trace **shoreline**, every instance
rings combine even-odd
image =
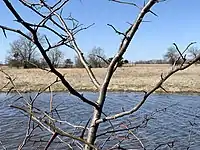
[[[200,91],[167,91],[167,92],[160,90],[158,90],[152,93],[153,94],[163,94],[161,95],[173,94],[190,95],[200,95]],[[144,93],[144,91],[140,90],[131,90],[115,89],[110,89],[106,92],[111,93]],[[41,93],[52,93],[50,92],[58,93],[62,93],[66,92],[67,93],[71,93],[67,90],[62,90],[56,89],[58,90],[47,91],[47,90]],[[96,93],[100,92],[98,90],[84,89],[80,89],[76,90],[80,93],[83,92],[91,92]],[[19,90],[20,93],[36,93],[40,91],[37,90],[26,90],[28,91],[23,90]],[[0,90],[0,93],[6,93],[9,91],[7,90]],[[15,93],[17,92],[12,90],[8,93]]]

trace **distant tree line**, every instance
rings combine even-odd
[[[135,61],[135,64],[166,64],[170,63],[166,60],[162,59],[154,59],[150,60],[143,60]]]
[[[20,68],[20,67],[25,68],[47,68],[48,66],[46,62],[43,58],[40,58],[38,51],[35,45],[25,37],[18,37],[20,38],[16,40],[11,43],[10,44],[10,50],[8,51],[8,55],[6,59],[6,64],[11,67],[15,67]],[[73,67],[82,68],[84,67],[78,57],[75,57],[74,62],[69,58],[65,59],[64,58],[64,54],[60,51],[58,47],[56,47],[50,51],[46,52],[50,60],[55,68],[61,67],[64,68],[71,68]],[[99,47],[94,47],[89,53],[87,57],[87,61],[89,65],[93,68],[98,68],[107,67],[110,62],[111,62],[112,58],[106,58],[106,56],[104,53],[103,49]],[[38,35],[40,43],[43,44],[45,43],[45,36],[39,35]],[[128,63],[128,60],[124,60],[122,57],[121,60],[118,66],[122,66],[123,64]],[[32,36],[29,34],[27,34],[27,36]]]
[[[135,61],[135,64],[166,64],[177,65],[182,63],[183,61],[183,59],[179,53],[182,53],[176,49],[177,48],[173,46],[168,48],[166,53],[164,54],[163,59],[157,59],[147,60],[143,60]],[[200,54],[200,50],[196,47],[193,46],[191,47],[185,52],[184,51],[184,56],[187,61],[189,61],[195,58]],[[198,61],[196,64],[199,63]]]
[[[48,66],[46,62],[43,58],[40,58],[38,51],[35,45],[25,37],[18,37],[20,38],[16,40],[11,43],[10,44],[10,50],[8,51],[8,55],[6,59],[7,66],[21,68],[19,67],[26,68],[47,68]],[[49,51],[46,52],[48,56],[54,67],[70,68],[74,67],[78,68],[82,68],[84,67],[80,60],[79,61],[79,57],[75,57],[73,62],[71,58],[68,58],[64,59],[64,55],[62,51],[60,51],[59,47],[56,47]],[[180,56],[180,52],[174,46],[168,48],[166,53],[164,54],[163,59],[143,60],[135,61],[134,64],[167,64],[176,65],[180,64],[183,60]],[[110,63],[112,61],[112,57],[108,58],[106,56],[103,49],[99,47],[94,47],[89,53],[86,58],[88,60],[86,60],[89,66],[93,68],[98,68],[107,67]],[[193,59],[197,57],[200,53],[200,51],[196,46],[195,48],[194,46],[189,48],[187,52],[185,52],[184,57],[187,57],[187,60]],[[129,61],[125,59],[121,58],[117,65],[120,67],[124,65],[129,63]],[[43,44],[45,43],[45,36],[41,35],[38,35],[40,43]],[[31,36],[31,34],[27,34],[27,36]]]

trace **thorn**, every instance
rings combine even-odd
[[[142,22],[151,22],[153,21],[145,20],[147,21],[143,20]]]
[[[13,88],[14,90],[14,87],[11,87],[6,94],[7,96],[12,90]]]
[[[163,81],[163,73],[161,73],[161,78]]]
[[[147,93],[148,92],[144,90],[141,92],[144,92],[144,97],[146,97]]]
[[[47,35],[44,36],[46,41],[47,41],[49,48],[51,47],[50,43],[46,36]]]
[[[173,43],[173,44],[178,52],[181,58],[184,60],[184,58],[177,45],[175,44],[177,43]]]
[[[146,1],[144,0],[143,7],[146,5]]]
[[[109,24],[106,25],[110,26],[117,34],[122,35],[126,37],[126,33],[125,35],[124,33],[117,30],[113,25]]]
[[[168,91],[161,86],[160,87],[164,92],[168,93]]]
[[[4,28],[2,28],[3,33],[5,37],[6,39],[7,37],[7,36]]]
[[[150,10],[148,11],[154,15],[154,16],[158,17],[158,15],[152,11]]]
[[[60,16],[62,16],[63,8],[62,8],[60,12]]]
[[[125,112],[124,107],[122,107],[122,111]]]

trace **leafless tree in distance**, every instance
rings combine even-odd
[[[88,63],[94,68],[101,68],[107,65],[105,61],[106,59],[106,57],[102,48],[98,47],[94,47],[90,53],[88,55]]]
[[[51,49],[51,50],[47,52],[47,54],[52,64],[55,68],[59,67],[59,66],[61,63],[64,56],[64,54],[62,53],[63,52],[58,49],[60,48],[53,48],[55,49]]]
[[[200,51],[198,47],[197,47],[191,46],[193,47],[190,47],[188,51],[192,58],[192,59],[197,57],[200,53]]]
[[[169,63],[169,64],[173,65],[176,61],[179,56],[179,55],[175,47],[169,47],[167,50],[166,54],[164,55],[164,59],[168,61]]]
[[[20,36],[19,39],[16,40],[11,43],[10,44],[11,50],[10,48],[9,55],[7,58],[8,63],[14,59],[14,60],[19,61],[20,64],[25,68],[29,68],[30,64],[35,62],[38,56],[38,52],[37,47],[34,43],[25,37],[24,36]],[[42,45],[44,42],[44,36],[43,36],[38,33],[37,34],[39,35],[37,35],[40,42]],[[28,33],[27,36],[31,37],[31,33]]]

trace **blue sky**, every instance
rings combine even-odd
[[[199,47],[200,37],[199,39],[200,31],[200,16],[199,18],[200,10],[200,0],[167,0],[166,2],[160,3],[153,7],[153,11],[158,14],[158,18],[150,14],[144,19],[152,22],[144,22],[140,27],[126,53],[124,57],[130,61],[154,59],[158,59],[162,58],[168,47],[172,46],[173,42],[177,43],[182,49],[189,43],[193,41],[197,42],[196,46]],[[63,15],[67,17],[71,12],[73,17],[80,21],[84,25],[96,24],[90,28],[79,33],[76,39],[78,44],[86,55],[94,46],[103,48],[107,57],[112,57],[117,50],[122,37],[116,34],[107,24],[111,24],[121,31],[124,32],[127,28],[129,26],[127,22],[133,22],[139,11],[138,9],[132,6],[114,3],[107,0],[71,0],[64,10]],[[27,31],[14,21],[14,18],[1,0],[0,5],[0,11],[1,15],[0,24],[15,28],[21,29],[23,31]],[[9,44],[14,40],[18,39],[18,35],[14,33],[8,33],[8,39],[4,37],[2,32],[0,32],[0,61],[3,62],[9,49]],[[37,22],[38,18],[25,8],[16,0],[12,0],[11,2],[22,15],[25,20]],[[67,58],[74,58],[74,54],[73,50],[61,48]],[[134,0],[136,3],[141,4],[142,0]],[[54,41],[53,37],[51,40]]]

